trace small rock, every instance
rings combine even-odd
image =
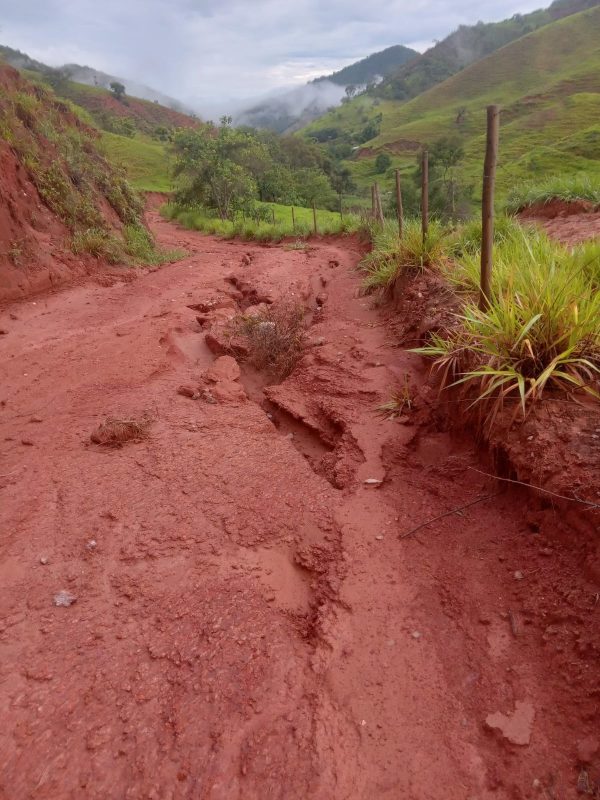
[[[520,571],[515,571],[513,576],[515,580],[522,580],[524,577],[523,573]]]
[[[215,404],[218,402],[217,400],[212,394],[209,390],[203,390],[201,394],[201,398],[206,402],[210,404]]]
[[[92,539],[87,542],[86,547],[88,550],[92,551],[97,548],[97,544],[96,540]]]
[[[518,701],[515,704],[515,711],[511,714],[506,715],[500,712],[488,715],[485,721],[486,726],[493,730],[499,730],[506,740],[515,745],[525,746],[529,744],[535,715],[535,711],[532,705],[526,702]]]
[[[215,382],[226,381],[235,381],[239,379],[241,372],[239,365],[233,357],[228,355],[223,355],[215,360],[207,372],[207,378]]]
[[[541,555],[545,556],[549,556],[553,555],[553,551],[551,548],[545,547],[547,548],[541,548],[539,552],[540,552]]]
[[[62,590],[54,596],[54,605],[58,607],[68,607],[77,601],[77,597],[66,590]]]
[[[198,399],[200,395],[194,387],[187,385],[182,385],[178,387],[177,392],[179,395],[193,399]]]
[[[590,735],[578,741],[576,746],[577,758],[580,763],[585,764],[591,763],[600,751],[600,741],[597,737]]]
[[[364,484],[367,485],[374,486],[378,486],[382,484],[384,482],[380,479],[373,478],[369,478],[365,480],[364,479]]]
[[[385,538],[384,537],[382,534],[378,534],[380,535],[375,536],[375,539],[379,541],[381,541]]]
[[[418,631],[413,631],[412,634],[411,633],[413,639],[417,640],[421,638],[422,634]]]
[[[27,446],[34,446],[34,442],[32,440],[28,439],[22,439],[21,442],[22,445]]]
[[[290,432],[291,433],[286,434],[285,438],[291,440],[294,438],[294,433]]]
[[[49,558],[46,556],[41,556],[39,560],[41,565],[47,565],[49,562]]]
[[[43,419],[41,417],[37,416],[32,416],[29,421],[31,423],[42,423],[43,421]]]

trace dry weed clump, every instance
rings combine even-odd
[[[137,419],[124,419],[112,417],[108,417],[91,435],[91,441],[96,444],[104,446],[117,448],[122,446],[128,442],[136,442],[147,438],[151,421],[149,417],[145,416]]]
[[[258,314],[250,316],[241,316],[238,321],[239,331],[246,341],[249,353],[249,361],[258,369],[268,369],[280,380],[288,376],[301,358],[306,346],[305,310],[301,304],[288,301],[283,301],[269,306]]]

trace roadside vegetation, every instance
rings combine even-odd
[[[389,222],[374,234],[374,250],[364,259],[362,267],[366,274],[364,284],[366,291],[387,290],[407,271],[419,272],[436,271],[456,292],[459,312],[446,332],[436,334],[416,351],[431,359],[442,390],[451,387],[462,388],[472,410],[486,411],[479,417],[492,426],[498,412],[508,403],[525,415],[530,407],[550,392],[562,394],[575,392],[600,399],[600,241],[592,242],[571,249],[550,240],[542,231],[524,229],[510,217],[500,217],[496,225],[492,295],[489,310],[481,311],[477,304],[479,277],[481,228],[474,222],[457,227],[434,224],[426,244],[419,240],[421,225],[414,219],[406,224],[406,237],[399,242],[396,226]]]
[[[574,175],[562,175],[550,176],[540,181],[535,181],[519,185],[510,192],[507,199],[507,210],[514,212],[518,212],[533,206],[541,206],[557,200],[569,203],[589,203],[591,207],[596,208],[600,207],[600,180],[592,180],[588,174],[578,174]]]
[[[187,208],[174,204],[166,204],[161,210],[162,215],[167,219],[177,222],[187,228],[228,239],[238,238],[244,240],[249,240],[277,242],[294,237],[298,240],[307,239],[314,235],[313,210],[301,207],[294,207],[294,221],[292,217],[292,207],[275,204],[257,203],[248,212],[238,211],[232,214],[232,219],[222,219],[205,208]],[[356,215],[345,215],[320,209],[316,211],[318,235],[337,235],[353,233],[361,229],[363,225],[361,218]],[[273,211],[276,215],[273,223]]]
[[[317,217],[317,233],[334,234],[356,231],[359,225],[358,216],[340,213],[340,194],[347,187],[347,176],[336,171],[336,167],[324,159],[318,147],[299,138],[246,128],[234,129],[229,118],[222,118],[219,128],[208,124],[192,130],[178,130],[173,138],[174,180],[176,187],[172,202],[162,211],[166,216],[188,227],[225,237],[277,241],[287,237],[305,238],[314,232],[313,206]]]

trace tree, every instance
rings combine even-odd
[[[117,81],[110,82],[110,88],[115,98],[120,101],[122,100],[124,96],[126,91],[126,87],[121,83]]]
[[[350,85],[345,87],[345,93],[348,99],[352,98],[356,95],[357,89],[358,88],[354,85]]]
[[[430,209],[444,217],[455,218],[467,216],[469,209],[473,187],[464,181],[461,171],[461,167],[464,156],[464,150],[461,139],[457,136],[443,136],[429,147],[430,208]],[[416,174],[416,182],[420,185],[421,175],[419,163]]]
[[[333,193],[331,185],[327,177],[322,171],[311,168],[298,170],[295,175],[296,181],[296,191],[301,205],[310,206],[313,202],[318,206],[324,207],[333,202]]]
[[[254,198],[257,193],[257,184],[250,172],[237,162],[252,142],[251,137],[228,126],[223,126],[216,131],[213,127],[205,126],[198,129],[184,129],[177,131],[174,137],[174,148],[176,159],[174,173],[183,181],[176,195],[178,201],[185,205],[200,204],[216,210],[221,219],[231,218],[234,212]]]
[[[387,153],[379,153],[376,158],[375,163],[375,169],[376,173],[381,174],[386,172],[390,168],[392,161],[390,157]]]

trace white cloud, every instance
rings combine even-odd
[[[415,49],[422,50],[461,24],[500,19],[519,11],[525,12],[542,3],[525,0],[493,0],[484,5],[478,0],[369,0],[293,0],[102,0],[0,0],[0,42],[55,65],[73,61],[141,82],[196,106],[201,112],[204,104],[223,108],[239,99],[256,97],[283,86],[298,85],[320,75],[329,73],[390,45],[416,43]]]

